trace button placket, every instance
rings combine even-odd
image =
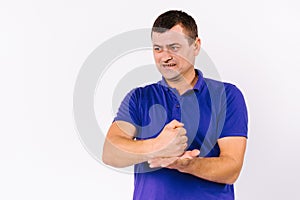
[[[174,118],[175,119],[179,121],[181,121],[181,112],[180,97],[175,94],[177,93],[174,93],[178,91],[174,91],[170,90],[170,91],[172,94],[173,103],[173,107],[172,114]]]

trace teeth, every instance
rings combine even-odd
[[[172,67],[176,65],[177,64],[166,64],[163,66],[168,67]]]

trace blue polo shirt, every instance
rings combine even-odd
[[[127,94],[122,102],[114,121],[120,120],[128,122],[134,125],[137,129],[137,134],[136,139],[141,140],[156,137],[162,130],[165,125],[174,119],[184,123],[184,127],[187,131],[188,143],[188,150],[199,149],[201,157],[219,157],[220,151],[217,141],[219,138],[231,136],[242,136],[247,137],[247,126],[248,122],[246,105],[242,94],[238,88],[231,84],[210,79],[204,78],[200,70],[195,69],[199,79],[193,88],[180,96],[175,88],[170,88],[164,79],[156,83],[142,87],[136,88]],[[234,190],[233,185],[222,184],[209,181],[172,169],[161,168],[151,169],[147,162],[135,164],[134,195],[133,199],[140,200],[204,200],[217,199],[228,200],[234,199]]]

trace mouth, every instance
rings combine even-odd
[[[161,65],[165,68],[173,68],[177,65],[174,63],[169,63],[167,64],[163,64]]]

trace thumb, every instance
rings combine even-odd
[[[200,154],[200,150],[196,149],[195,149],[191,151],[191,156],[194,157],[198,156]]]
[[[190,150],[185,152],[180,158],[181,159],[187,159],[185,158],[191,159],[197,157],[200,153],[201,152],[197,149],[195,149],[191,151]]]

